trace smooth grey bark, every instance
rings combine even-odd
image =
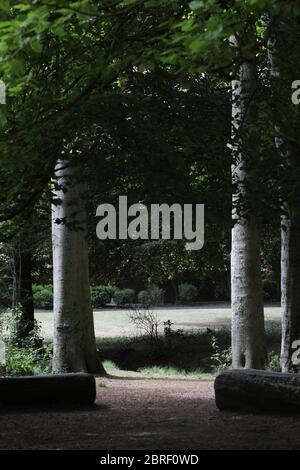
[[[53,352],[53,373],[71,372],[105,373],[96,349],[93,314],[90,295],[88,259],[87,230],[86,211],[84,197],[86,193],[85,185],[77,181],[75,171],[66,161],[58,161],[56,168],[56,175],[59,188],[55,193],[55,197],[61,203],[52,207],[53,274],[54,280],[54,329]]]
[[[232,83],[232,126],[234,163],[232,167],[232,179],[237,189],[237,194],[233,194],[233,219],[231,261],[231,294],[232,316],[232,368],[262,368],[266,360],[262,281],[261,276],[260,241],[259,220],[254,210],[238,213],[236,209],[240,196],[247,200],[247,181],[250,175],[249,162],[247,155],[247,150],[253,142],[253,136],[249,130],[253,124],[255,104],[253,102],[257,84],[256,65],[255,61],[243,60],[240,65],[238,77]],[[233,47],[240,47],[238,38],[235,36],[230,39]]]
[[[281,292],[282,326],[281,355],[280,361],[282,372],[288,372],[293,369],[292,356],[294,350],[292,347],[294,340],[300,340],[300,217],[298,203],[299,199],[299,195],[294,194],[294,199],[285,202],[283,208],[284,214],[281,218]],[[268,24],[271,34],[268,44],[268,52],[270,67],[270,75],[273,80],[280,79],[280,66],[281,56],[286,45],[285,36],[286,25],[279,16],[268,20]],[[275,119],[274,125],[275,135],[275,145],[283,161],[283,165],[288,165],[299,173],[299,157],[297,150],[297,155],[293,155],[290,147],[288,151],[284,141],[281,136],[280,127]]]

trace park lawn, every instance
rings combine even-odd
[[[157,315],[161,323],[160,328],[162,332],[163,328],[163,322],[170,320],[173,324],[171,329],[196,330],[210,328],[222,328],[230,325],[231,308],[189,308],[167,307],[157,310]],[[104,309],[94,311],[95,333],[97,338],[105,338],[109,337],[113,338],[134,336],[138,333],[135,327],[129,320],[130,309]],[[45,339],[52,339],[53,333],[53,315],[52,311],[36,311],[36,320],[41,324],[42,334]],[[271,321],[280,322],[280,307],[265,307],[265,317],[267,321]]]
[[[218,372],[205,372],[201,369],[190,371],[185,371],[181,369],[175,367],[169,366],[156,366],[140,368],[138,371],[127,370],[123,370],[118,367],[113,361],[108,360],[104,360],[103,365],[106,371],[111,377],[124,378],[147,379],[194,379],[209,380],[214,379]],[[97,382],[101,387],[102,379],[98,379]]]

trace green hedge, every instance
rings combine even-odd
[[[164,299],[165,293],[163,289],[158,286],[154,284],[150,284],[150,285],[146,287],[146,289],[139,292],[138,297],[138,303],[142,305],[144,307],[156,306],[161,305],[164,303]]]
[[[33,285],[33,294],[34,304],[36,308],[52,308],[53,306],[53,286],[51,285]]]
[[[33,292],[34,304],[36,308],[53,308],[53,285],[33,285]],[[115,291],[115,287],[103,285],[91,287],[91,296],[92,306],[95,308],[99,308],[104,306],[110,302]]]
[[[198,295],[198,291],[196,287],[193,284],[189,283],[183,283],[179,285],[179,300],[185,303],[193,302],[193,301],[197,300]]]
[[[127,288],[123,289],[116,289],[113,296],[113,300],[114,300],[117,306],[119,306],[130,305],[134,303],[135,299],[135,291],[132,289]]]
[[[101,285],[97,286],[91,287],[91,297],[92,305],[94,308],[98,308],[103,307],[108,304],[111,300],[114,293],[116,289],[112,286]]]

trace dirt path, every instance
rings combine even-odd
[[[9,449],[153,449],[157,450],[180,449],[300,449],[300,416],[257,415],[219,412],[214,406],[213,382],[209,380],[185,379],[140,380],[133,377],[119,378],[101,380],[102,385],[98,389],[96,406],[91,409],[72,411],[27,411],[19,412],[13,411],[0,413],[0,449]]]

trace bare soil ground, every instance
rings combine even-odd
[[[96,449],[100,450],[129,449],[162,450],[181,449],[300,449],[300,415],[247,414],[218,411],[214,405],[213,380],[185,379],[140,379],[133,373],[126,376],[98,380],[98,388],[96,405],[88,409],[68,410],[22,410],[0,410],[0,449]]]

